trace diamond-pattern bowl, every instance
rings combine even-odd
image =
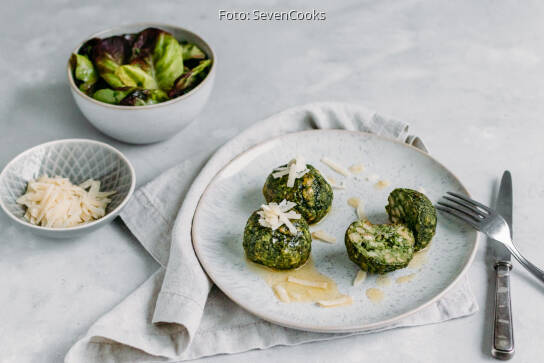
[[[0,174],[0,205],[6,214],[19,225],[36,233],[48,237],[74,237],[98,228],[108,223],[118,215],[134,191],[136,181],[134,169],[126,157],[116,149],[104,143],[85,139],[67,139],[45,143],[32,148],[22,153],[9,162]],[[72,183],[79,184],[90,178],[101,181],[101,191],[115,191],[107,208],[105,216],[97,221],[69,228],[47,228],[31,224],[24,219],[25,207],[16,203],[17,198],[25,193],[28,182],[44,174],[51,176],[59,176],[69,178]]]

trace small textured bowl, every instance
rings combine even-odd
[[[144,144],[162,141],[174,135],[189,124],[201,111],[204,107],[212,90],[216,71],[216,58],[210,46],[199,36],[185,29],[175,26],[152,23],[142,23],[121,26],[96,33],[88,37],[75,48],[73,52],[76,53],[84,42],[94,37],[102,38],[122,34],[138,32],[148,27],[156,27],[172,33],[176,39],[190,42],[195,44],[206,53],[212,64],[208,74],[202,82],[189,92],[171,100],[153,105],[141,106],[129,106],[113,105],[95,100],[79,90],[73,78],[73,72],[69,61],[68,64],[68,78],[71,91],[77,105],[86,118],[100,131],[109,136],[124,142],[136,144]]]
[[[112,221],[120,212],[134,191],[136,179],[134,170],[127,158],[116,149],[104,143],[85,139],[67,139],[45,143],[32,148],[20,154],[7,164],[0,174],[0,206],[8,216],[23,228],[43,236],[57,238],[75,237],[99,228]],[[107,207],[105,216],[95,221],[75,227],[65,228],[50,228],[33,225],[24,218],[25,208],[16,203],[17,198],[25,193],[28,182],[44,174],[51,176],[59,176],[69,178],[72,183],[79,184],[90,178],[101,181],[101,191],[116,191],[111,202]]]

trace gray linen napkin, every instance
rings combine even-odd
[[[425,146],[419,138],[407,134],[409,128],[406,123],[384,117],[361,106],[339,103],[315,103],[289,109],[254,125],[221,147],[202,169],[201,158],[189,160],[167,171],[137,191],[121,215],[126,225],[161,266],[147,281],[110,312],[101,317],[70,350],[65,358],[65,362],[114,362],[177,361],[224,353],[236,353],[254,349],[262,349],[278,345],[292,345],[396,328],[436,323],[469,315],[479,309],[465,276],[447,294],[430,306],[388,327],[366,332],[338,334],[311,333],[281,327],[259,319],[237,306],[212,284],[201,267],[193,251],[191,239],[191,221],[200,196],[214,175],[235,156],[257,143],[278,135],[309,129],[330,128],[366,131],[407,142],[426,151]]]

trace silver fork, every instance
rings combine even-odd
[[[473,226],[477,230],[485,234],[493,239],[502,243],[519,262],[523,266],[537,278],[544,283],[544,271],[539,268],[525,258],[514,245],[511,237],[509,226],[502,216],[495,211],[480,203],[457,193],[447,192],[450,196],[442,197],[452,203],[439,202],[436,208],[441,211],[458,218]]]

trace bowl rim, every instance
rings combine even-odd
[[[108,108],[119,110],[142,110],[162,107],[167,106],[187,98],[194,94],[198,90],[203,87],[206,82],[209,82],[210,77],[215,70],[217,59],[215,53],[209,43],[200,36],[192,31],[182,27],[163,23],[142,22],[130,23],[108,28],[94,33],[90,35],[83,40],[78,45],[71,53],[67,63],[68,82],[73,92],[85,99],[95,104]],[[114,105],[96,100],[83,92],[78,88],[73,77],[73,73],[71,68],[70,59],[72,54],[76,54],[83,44],[92,38],[101,36],[104,33],[112,32],[121,34],[123,29],[129,27],[142,27],[143,30],[148,27],[165,28],[173,28],[182,32],[188,33],[198,39],[207,46],[210,51],[210,58],[212,61],[211,67],[205,78],[194,88],[187,93],[167,101],[151,105],[138,106],[118,105]]]
[[[69,139],[64,139],[56,140],[40,144],[30,148],[22,152],[16,156],[9,162],[5,166],[0,173],[0,182],[4,179],[8,169],[21,158],[41,148],[55,144],[70,143],[83,143],[94,144],[104,148],[108,149],[118,155],[123,162],[127,165],[131,175],[131,184],[129,190],[124,198],[118,206],[103,217],[92,222],[72,227],[59,228],[45,227],[32,224],[21,218],[16,217],[4,204],[3,198],[0,198],[0,206],[7,216],[18,223],[35,230],[63,233],[71,232],[85,229],[103,222],[107,219],[117,215],[124,207],[134,192],[136,184],[136,174],[133,166],[126,156],[117,149],[106,143],[90,139],[78,138],[73,138]]]

